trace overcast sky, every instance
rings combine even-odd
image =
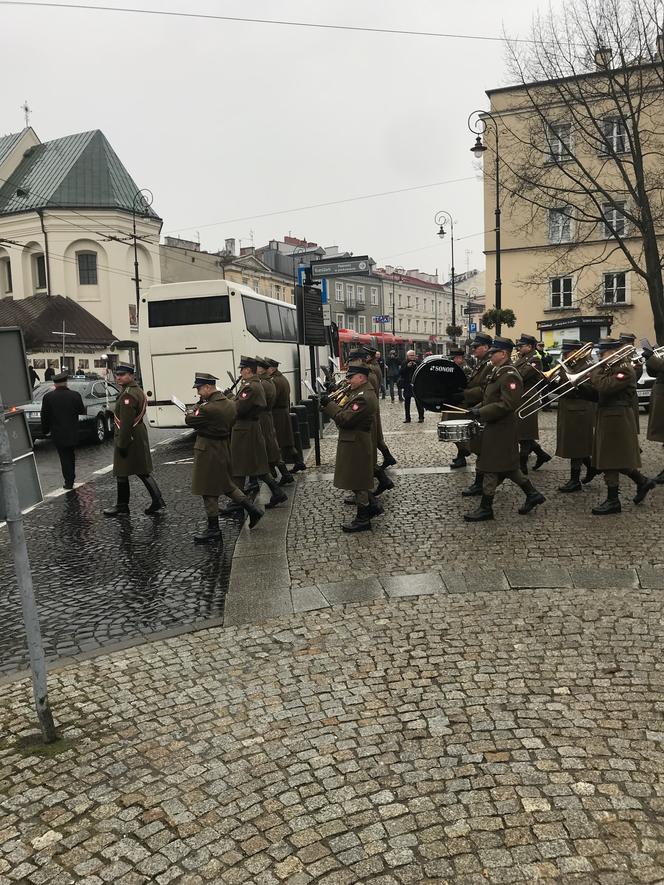
[[[433,217],[438,208],[451,212],[455,220],[457,271],[483,266],[482,190],[466,121],[471,110],[488,107],[484,89],[506,84],[504,49],[501,42],[341,31],[100,12],[0,6],[1,56],[0,133],[22,129],[24,98],[33,110],[31,121],[41,141],[95,128],[103,131],[139,186],[153,190],[155,208],[164,220],[163,232],[201,240],[203,248],[218,249],[229,236],[258,246],[289,233],[371,256],[378,262],[447,273],[450,264],[449,241],[436,238]],[[445,0],[251,0],[141,1],[141,8],[172,10],[490,36],[527,36],[535,3],[524,0],[478,0],[462,3]],[[446,181],[421,190],[260,218],[263,213]]]

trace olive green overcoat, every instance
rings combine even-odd
[[[647,435],[647,439],[658,442],[664,442],[664,357],[653,356],[645,362],[648,373],[656,378],[651,394]]]
[[[531,353],[527,355],[518,357],[514,363],[514,366],[522,377],[523,385],[522,402],[530,396],[532,388],[542,379],[542,375],[538,368],[541,363],[540,357],[534,358]],[[539,439],[538,412],[534,413],[525,418],[518,418],[518,440],[535,440]],[[539,399],[532,404],[532,409],[539,403]]]
[[[266,401],[266,409],[259,415],[259,421],[264,437],[269,466],[277,465],[281,460],[281,452],[277,439],[273,419],[272,410],[276,397],[276,390],[273,380],[266,375],[261,375],[259,378],[264,390]]]
[[[633,392],[636,386],[636,375],[631,362],[626,361],[613,366],[598,366],[590,376],[591,383],[598,395],[592,458],[592,465],[599,470],[623,470],[639,468],[641,464],[637,430],[633,404]]]
[[[261,476],[268,473],[269,467],[265,443],[259,420],[260,415],[267,407],[263,386],[257,376],[253,376],[242,383],[235,397],[236,418],[231,437],[231,457],[233,476]]]
[[[567,459],[580,459],[590,457],[592,453],[593,435],[596,407],[594,403],[582,397],[574,387],[570,392],[561,397],[557,403],[557,445],[555,454],[559,457]],[[586,362],[580,362],[573,367],[575,372],[581,371],[590,364]],[[560,385],[566,383],[567,377],[563,371],[560,377]],[[555,387],[553,392],[555,396]]]
[[[375,445],[372,429],[375,425],[375,417],[378,410],[378,401],[370,383],[366,382],[350,393],[342,406],[331,400],[322,410],[335,421],[339,430],[335,465],[334,484],[337,488],[354,491],[371,490],[374,485]]]
[[[149,475],[153,468],[147,428],[143,420],[147,405],[147,397],[134,379],[124,386],[116,401],[114,416],[115,429],[114,440],[113,474],[117,477],[127,477],[133,475]],[[120,451],[127,451],[126,456],[121,455]]]
[[[477,463],[477,470],[483,473],[508,473],[518,469],[519,465],[518,436],[518,420],[516,414],[522,396],[522,377],[514,366],[508,364],[495,369],[486,386],[479,412],[479,419],[485,426],[481,439],[481,449]]]
[[[493,365],[490,360],[488,353],[484,358],[477,363],[468,378],[467,386],[463,391],[463,404],[469,406],[477,405],[481,403],[484,395],[484,390],[493,371]],[[466,442],[469,452],[479,455],[481,448],[481,434]]]
[[[277,370],[270,376],[275,388],[276,395],[273,407],[273,419],[278,442],[283,454],[290,452],[294,445],[294,439],[290,413],[290,385],[288,380],[282,373]]]
[[[194,461],[192,479],[192,491],[193,495],[210,496],[229,495],[236,487],[232,479],[233,473],[231,466],[230,437],[236,413],[235,403],[218,390],[206,400],[202,400],[192,411],[185,414],[185,423],[196,430],[196,440],[194,446]]]

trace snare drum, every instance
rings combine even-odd
[[[465,419],[466,420],[448,420],[439,422],[437,427],[439,441],[460,442],[468,441],[477,436],[481,433],[482,428],[478,421]]]

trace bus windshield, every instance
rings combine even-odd
[[[148,303],[148,323],[150,328],[155,328],[199,324],[230,323],[230,304],[228,295],[217,295],[188,298],[180,298],[169,300],[156,300]]]

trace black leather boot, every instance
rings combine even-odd
[[[371,531],[371,525],[369,511],[369,506],[358,506],[356,515],[351,523],[342,525],[342,530],[347,533],[354,533],[366,531]]]
[[[584,458],[583,463],[586,468],[586,473],[583,479],[581,480],[582,484],[587,484],[591,482],[595,477],[602,472],[592,466],[590,458]]]
[[[622,512],[621,511],[621,504],[619,496],[619,488],[616,486],[611,486],[607,488],[607,498],[600,504],[592,508],[592,515],[604,515]]]
[[[488,495],[482,494],[480,503],[476,509],[464,515],[464,520],[468,522],[476,522],[492,520],[494,519],[493,504],[493,497]]]
[[[476,470],[474,482],[460,494],[464,497],[472,497],[482,495],[482,490],[483,474]]]
[[[394,483],[381,468],[376,468],[374,474],[378,480],[378,485],[373,491],[373,496],[379,496],[385,491],[392,489],[394,487]]]
[[[545,463],[552,460],[552,456],[545,452],[537,443],[533,446],[532,450],[536,455],[536,460],[533,466],[533,470],[537,470]]]
[[[280,461],[277,465],[278,470],[281,474],[281,478],[279,481],[279,485],[282,486],[291,484],[295,481],[293,476],[284,462]]]
[[[371,493],[369,493],[369,501],[368,514],[370,518],[376,516],[381,516],[384,512],[384,508],[378,499]]]
[[[345,497],[343,503],[350,506],[355,506],[356,502],[356,499],[354,494]]]
[[[221,540],[221,533],[219,525],[219,516],[215,517],[208,517],[207,522],[207,528],[194,536],[194,543],[199,544]]]
[[[245,497],[245,499],[239,505],[249,516],[249,527],[253,528],[258,522],[264,514],[264,510],[258,506],[249,499]]]
[[[266,509],[272,509],[288,500],[288,496],[270,476],[266,475],[261,478],[271,490],[271,499],[265,504]]]
[[[518,510],[519,514],[524,515],[530,512],[537,506],[545,502],[545,498],[533,485],[528,479],[521,487],[526,496],[526,499],[523,505]]]
[[[300,459],[294,463],[292,468],[291,473],[295,473],[306,470],[306,465],[302,459]]]
[[[383,452],[383,462],[380,469],[384,470],[389,467],[394,465],[398,462],[393,456],[389,450],[390,449],[385,448]]]
[[[465,467],[467,465],[466,458],[462,453],[458,453],[454,459],[451,462],[449,466],[452,469],[457,469]]]
[[[117,494],[116,503],[114,507],[103,509],[103,515],[107,517],[116,517],[130,514],[129,507],[130,492],[129,481],[121,483],[117,482]]]
[[[520,470],[524,475],[528,475],[528,453],[524,454],[520,454],[519,458]]]
[[[645,498],[649,492],[653,490],[656,486],[655,480],[645,476],[641,476],[637,486],[637,491],[633,501],[636,504],[640,504]]]
[[[572,461],[570,471],[570,478],[568,482],[558,488],[558,491],[564,493],[571,493],[583,490],[580,480],[581,467],[573,462]]]
[[[159,488],[154,478],[150,475],[144,476],[140,475],[139,477],[143,483],[151,497],[151,503],[149,507],[144,510],[146,515],[153,515],[166,508],[166,505]]]

